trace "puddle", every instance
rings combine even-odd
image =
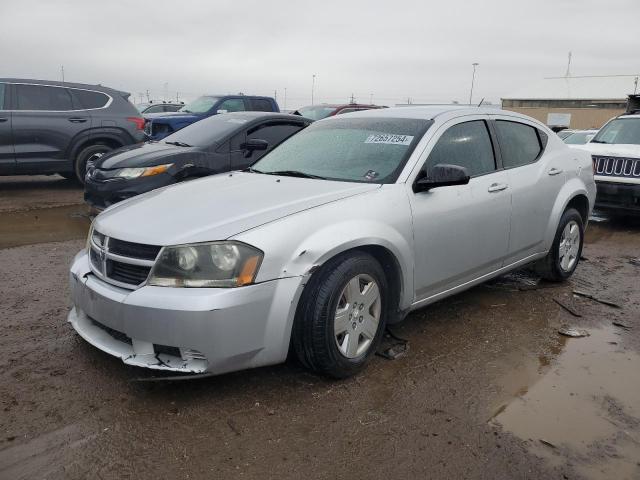
[[[60,241],[82,238],[86,236],[90,225],[90,220],[88,216],[88,207],[84,205],[73,205],[69,206],[55,207],[43,209],[13,212],[0,212],[0,249],[11,247],[49,242]]]
[[[518,398],[497,410],[493,421],[518,437],[528,442],[534,453],[547,459],[554,465],[570,465],[587,478],[596,480],[614,478],[619,480],[640,478],[640,355],[621,346],[622,336],[612,326],[601,329],[588,329],[591,336],[582,338],[563,338],[559,342],[559,349],[564,345],[558,357],[552,360],[546,357],[538,359],[538,375],[533,375],[525,369],[522,380],[533,380],[533,384],[512,391]],[[517,385],[512,378],[506,378],[503,382],[507,388]]]

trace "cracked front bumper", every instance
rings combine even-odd
[[[146,286],[133,291],[116,287],[106,283],[93,275],[90,270],[87,256],[84,251],[77,255],[71,267],[70,284],[73,307],[68,316],[68,320],[79,335],[92,345],[121,359],[126,364],[173,372],[218,374],[238,370],[279,363],[286,359],[295,309],[302,287],[302,277],[285,278],[239,288],[175,288]]]

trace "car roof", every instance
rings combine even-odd
[[[55,86],[74,88],[87,89],[111,93],[129,94],[129,92],[125,92],[101,85],[97,84],[84,84],[80,83],[64,82],[49,80],[28,79],[10,78],[0,78],[0,83],[6,82],[7,83],[21,83],[38,85]]]
[[[313,120],[297,115],[273,112],[253,111],[245,111],[243,112],[232,112],[220,114],[226,117],[240,118],[249,121],[263,119],[286,120],[292,120],[298,122],[305,122],[309,123]],[[219,117],[216,115],[212,117]]]
[[[494,108],[473,107],[449,105],[443,106],[427,106],[405,107],[397,107],[363,110],[349,114],[349,118],[381,117],[392,118],[402,118],[428,120],[432,120],[441,115],[448,113],[452,113],[457,116],[468,115],[506,115],[519,117],[529,119],[529,117],[509,111],[501,110]]]

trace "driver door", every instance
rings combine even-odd
[[[471,177],[467,185],[440,187],[425,192],[409,193],[413,217],[415,260],[414,276],[416,289],[415,300],[420,301],[444,292],[499,269],[508,253],[510,229],[511,197],[506,172],[498,169],[494,140],[490,133],[486,119],[480,116],[469,116],[463,121],[459,118],[443,126],[436,134],[437,140],[423,164],[422,169],[427,171],[436,164],[451,164],[465,167]]]

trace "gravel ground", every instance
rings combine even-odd
[[[51,178],[30,183],[16,178],[0,182],[0,291],[0,479],[159,478],[479,478],[506,479],[640,478],[640,293],[637,288],[640,223],[607,221],[590,224],[583,260],[571,281],[561,285],[540,284],[527,272],[512,274],[411,314],[393,333],[410,341],[407,356],[391,361],[376,356],[362,375],[338,382],[307,373],[294,360],[278,366],[189,381],[141,382],[150,373],[124,364],[83,342],[66,323],[69,301],[67,278],[69,262],[82,245],[88,221],[82,216],[81,191],[68,182]],[[588,331],[589,338],[568,338],[557,334],[563,324]],[[620,305],[618,309],[572,293],[575,288]],[[35,215],[15,224],[16,213],[40,209]],[[51,221],[51,215],[75,219],[72,232],[64,221]]]

